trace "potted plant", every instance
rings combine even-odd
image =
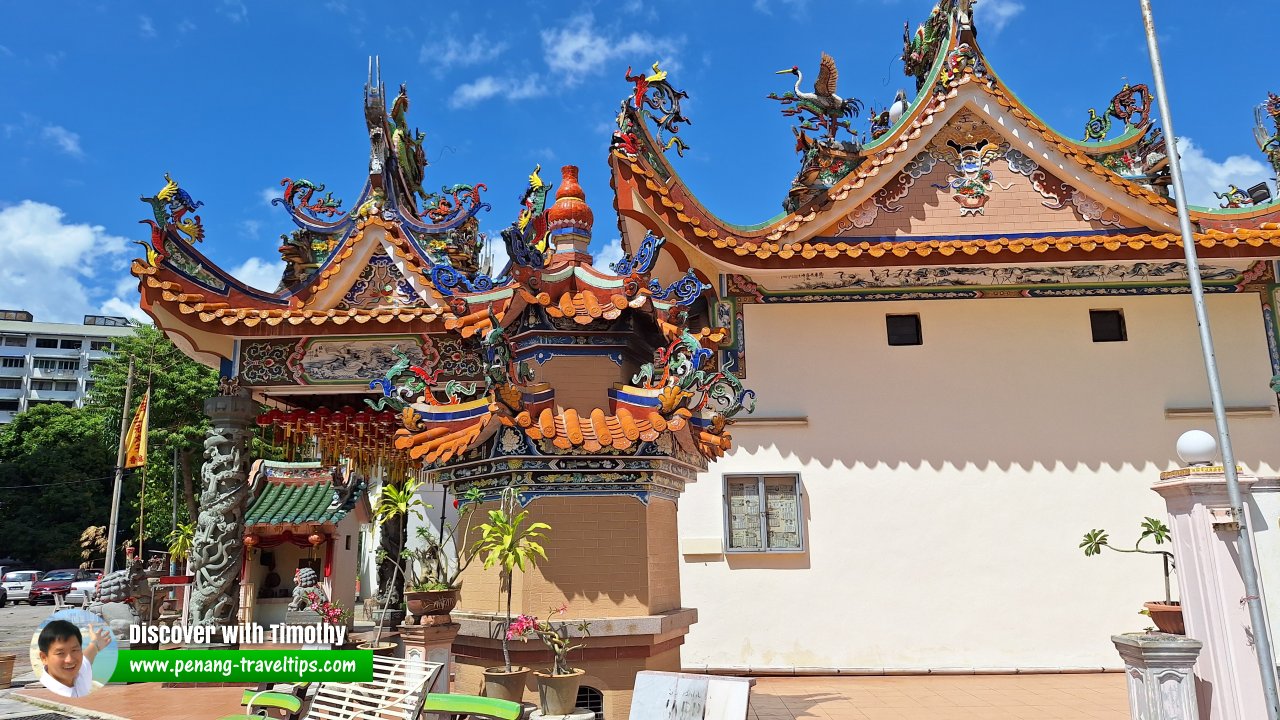
[[[540,707],[544,716],[565,715],[572,713],[575,707],[583,670],[569,666],[567,656],[571,652],[582,647],[582,643],[572,644],[568,622],[553,623],[548,620],[540,621],[535,617],[522,614],[508,627],[507,638],[519,638],[525,641],[535,635],[553,653],[554,661],[550,673],[534,672],[538,683]],[[590,635],[589,622],[584,621],[575,627],[583,638]],[[567,606],[563,605],[559,608],[549,611],[548,616],[565,614]]]
[[[506,620],[502,640],[504,667],[485,668],[485,696],[521,702],[529,668],[512,666],[509,648],[509,631],[512,624],[511,610],[514,572],[535,567],[539,558],[546,559],[545,551],[540,543],[551,526],[540,522],[528,522],[528,510],[518,511],[518,489],[510,486],[502,491],[498,508],[488,511],[489,522],[481,524],[478,529],[482,537],[473,545],[473,554],[482,555],[485,570],[497,566],[501,573],[501,587],[506,591]]]
[[[1119,548],[1110,545],[1108,535],[1104,530],[1096,529],[1087,532],[1079,546],[1087,556],[1099,555],[1104,547],[1117,552],[1159,555],[1163,558],[1165,600],[1161,602],[1155,601],[1145,603],[1142,613],[1148,615],[1160,631],[1173,634],[1185,634],[1180,602],[1171,600],[1170,572],[1174,569],[1174,557],[1169,551],[1144,549],[1140,544],[1149,537],[1157,545],[1163,545],[1170,537],[1170,530],[1162,521],[1146,516],[1141,524],[1141,533],[1133,549]]]
[[[450,523],[442,519],[442,527],[438,535],[426,527],[419,527],[417,533],[422,545],[415,549],[405,551],[406,569],[406,608],[413,618],[413,624],[446,624],[451,621],[449,614],[458,601],[460,575],[476,556],[474,550],[466,547],[466,539],[471,529],[472,510],[482,497],[480,491],[473,487],[466,495],[464,504],[454,503],[460,508],[457,522]],[[450,543],[456,552],[456,557],[450,557]]]

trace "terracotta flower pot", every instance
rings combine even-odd
[[[11,684],[14,666],[16,661],[16,654],[0,654],[0,688],[8,688]]]
[[[500,699],[520,703],[523,699],[529,668],[525,667],[515,667],[508,673],[504,667],[484,668],[485,688],[484,693],[485,697]]]
[[[576,706],[576,701],[584,670],[574,668],[569,675],[557,675],[538,672],[533,673],[537,679],[540,709],[545,716],[562,715],[570,714]]]
[[[397,644],[393,642],[384,641],[380,641],[376,644],[369,642],[365,642],[359,643],[356,647],[361,650],[372,650],[375,656],[384,657],[394,657]]]
[[[1180,602],[1148,602],[1144,604],[1150,618],[1159,630],[1166,633],[1180,635],[1185,635],[1185,627]]]
[[[423,616],[448,616],[452,609],[457,605],[459,591],[455,589],[438,591],[406,591],[404,594],[408,611],[413,617],[413,624],[421,626]]]

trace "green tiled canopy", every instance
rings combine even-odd
[[[269,479],[265,488],[247,511],[245,521],[247,525],[315,524],[338,523],[351,508],[349,503],[339,504],[333,480],[311,483],[292,483]]]

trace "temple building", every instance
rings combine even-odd
[[[835,62],[824,54],[816,84],[773,97],[801,121],[795,129],[802,164],[779,216],[750,227],[728,224],[699,202],[679,176],[678,111],[640,94],[624,103],[610,159],[625,248],[635,249],[649,233],[668,240],[655,274],[665,280],[690,272],[713,286],[712,323],[730,330],[719,351],[721,365],[759,393],[759,407],[735,427],[734,446],[680,498],[681,595],[700,615],[681,656],[685,667],[758,672],[956,672],[1119,668],[1109,635],[1148,627],[1142,603],[1163,598],[1161,564],[1138,555],[1086,558],[1077,545],[1087,530],[1105,528],[1117,547],[1131,547],[1144,516],[1163,517],[1164,503],[1149,487],[1178,462],[1173,443],[1186,429],[1214,427],[1167,165],[1169,146],[1154,118],[1148,87],[1126,84],[1102,114],[1091,112],[1080,135],[1049,127],[1007,87],[980,48],[967,2],[943,0],[904,43],[903,62],[917,92],[872,115],[865,142],[849,129],[850,102],[835,95]],[[1223,188],[1221,208],[1194,208],[1191,216],[1238,462],[1260,477],[1280,472],[1280,420],[1270,379],[1278,371],[1275,258],[1280,255],[1280,208],[1265,185]],[[1273,96],[1257,113],[1259,143],[1280,173],[1280,100]],[[1280,584],[1274,541],[1260,536],[1262,581]],[[1274,532],[1274,518],[1258,518],[1257,533]],[[1280,616],[1279,587],[1269,597],[1273,617]]]
[[[134,262],[143,308],[184,351],[226,377],[223,395],[209,402],[214,427],[197,545],[219,543],[192,595],[194,623],[221,624],[238,610],[238,579],[265,583],[264,568],[243,566],[260,539],[300,547],[302,527],[321,527],[320,543],[346,544],[339,524],[370,511],[350,496],[356,471],[375,489],[418,475],[487,510],[511,487],[534,520],[548,523],[547,559],[512,580],[515,611],[541,615],[554,606],[592,627],[585,649],[572,656],[607,717],[625,716],[635,671],[692,669],[751,673],[1060,671],[1119,667],[1110,634],[1146,627],[1141,604],[1163,594],[1160,564],[1126,556],[1086,558],[1077,546],[1086,530],[1105,527],[1119,544],[1164,505],[1149,486],[1175,464],[1174,439],[1212,422],[1162,135],[1145,85],[1125,85],[1101,116],[1091,112],[1081,140],[1047,126],[1005,86],[979,47],[968,0],[942,0],[904,45],[903,62],[916,90],[873,116],[866,136],[852,127],[853,101],[836,95],[836,61],[823,53],[813,93],[797,86],[775,98],[792,117],[801,165],[778,217],[746,228],[721,221],[680,180],[684,92],[659,68],[633,76],[607,156],[615,197],[586,199],[572,165],[547,182],[536,168],[502,238],[511,262],[489,268],[479,220],[489,209],[479,177],[429,194],[422,132],[410,131],[406,88],[389,102],[380,78],[370,75],[363,111],[371,150],[359,198],[347,208],[317,181],[285,178],[277,201],[294,230],[280,239],[286,271],[274,293],[250,288],[204,257],[197,201],[171,177],[148,202],[155,213],[147,257]],[[1222,208],[1191,212],[1239,463],[1262,478],[1280,474],[1276,393],[1268,383],[1280,371],[1275,306],[1280,210],[1266,186],[1224,192]],[[500,665],[503,597],[496,571],[468,566],[451,627],[456,689],[477,693],[485,669]],[[627,255],[608,272],[594,267],[588,249],[601,209],[613,205]],[[253,432],[292,462],[252,491],[243,446]],[[398,603],[396,565],[404,528],[380,527],[377,596]],[[1273,97],[1258,119],[1272,163],[1280,170],[1280,100]],[[311,496],[305,518],[277,520],[267,510],[287,490]],[[1262,579],[1279,585],[1280,540],[1264,546]],[[533,646],[517,646],[516,663],[536,667],[550,656]]]

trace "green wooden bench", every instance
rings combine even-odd
[[[300,710],[302,701],[297,697],[289,693],[277,691],[267,691],[243,690],[241,702],[245,707],[246,713],[224,716],[218,720],[262,720],[267,715],[255,712],[256,709],[273,709],[281,711],[284,717],[292,716]]]
[[[521,717],[523,709],[521,704],[499,699],[468,695],[433,693],[427,693],[423,707],[423,712],[457,715],[476,715],[503,720],[517,720]]]

